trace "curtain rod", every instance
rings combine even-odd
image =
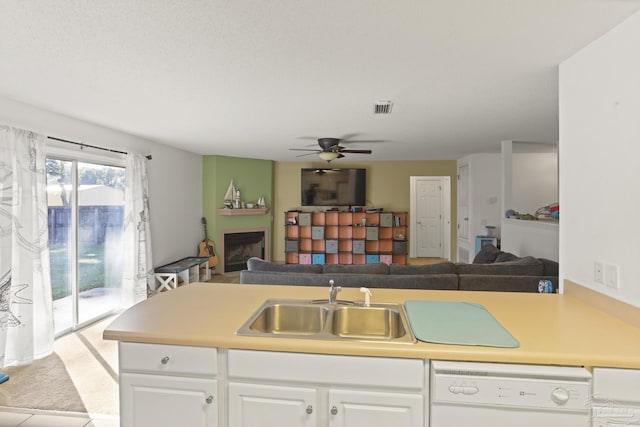
[[[91,145],[79,142],[72,141],[54,137],[50,136],[46,137],[49,139],[67,143],[78,145],[82,148],[87,147],[102,150],[111,152],[121,154],[127,155],[128,153],[124,151],[115,150],[107,148]],[[149,155],[144,156],[149,160],[151,160],[153,156]]]

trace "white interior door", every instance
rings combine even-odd
[[[432,257],[449,258],[449,243],[450,235],[449,228],[450,222],[449,218],[450,206],[450,182],[449,177],[411,177],[411,217],[410,226],[411,246],[410,257]]]

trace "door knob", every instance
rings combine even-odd
[[[212,403],[214,399],[212,395],[209,395],[206,399],[206,403],[209,404],[211,404]]]
[[[312,405],[308,405],[306,409],[306,413],[308,414],[312,414],[313,413],[313,409]]]
[[[162,364],[165,365],[169,362],[170,358],[167,356],[166,356],[162,358],[161,361]]]
[[[336,415],[338,412],[338,410],[336,406],[332,406],[331,410],[330,411],[332,415]]]

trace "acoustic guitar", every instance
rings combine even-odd
[[[217,256],[215,252],[214,245],[213,241],[209,240],[207,230],[206,224],[207,224],[206,218],[202,217],[201,220],[204,230],[204,239],[199,243],[198,250],[198,256],[203,257],[208,257],[208,262],[209,268],[214,268],[218,264],[218,260]]]

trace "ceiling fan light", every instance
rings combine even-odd
[[[338,158],[339,154],[340,153],[329,151],[325,151],[318,153],[318,155],[321,159],[326,161],[329,162]]]

